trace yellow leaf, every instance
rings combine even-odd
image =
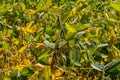
[[[28,0],[28,2],[31,6],[35,6],[36,4],[36,2],[31,0]]]
[[[71,10],[71,14],[74,14],[72,15],[76,14],[77,10],[77,8],[75,7]]]
[[[76,74],[72,72],[70,75],[71,77],[75,77],[76,75]]]
[[[28,29],[26,29],[26,33],[27,32],[31,34],[35,33],[32,31],[34,30]]]
[[[4,52],[4,48],[0,48],[0,53]]]
[[[25,28],[23,27],[18,27],[17,30],[21,31],[25,31]]]
[[[58,5],[57,7],[56,5],[52,7],[53,9],[58,10]]]
[[[116,37],[116,35],[114,30],[111,26],[110,29],[110,31],[113,37]]]
[[[28,14],[30,14],[31,15],[36,13],[38,11],[30,9],[28,12]]]
[[[22,8],[22,10],[25,10],[25,6],[26,7],[24,3],[22,1],[20,4]]]
[[[55,76],[56,75],[52,74],[52,80],[55,80]]]
[[[44,0],[40,0],[40,1],[37,5],[36,7],[37,11],[44,10],[46,9],[45,6]]]
[[[20,53],[22,53],[27,47],[27,45],[24,46],[17,51]]]
[[[41,35],[41,38],[43,41],[46,40],[45,36],[43,35]]]
[[[76,29],[74,27],[67,23],[65,23],[65,25],[68,31],[71,32],[76,32]]]
[[[87,0],[77,0],[76,3],[76,4],[80,4],[82,2],[83,3]]]
[[[97,27],[96,32],[96,36],[100,35],[99,34],[99,29]]]
[[[3,54],[1,54],[0,57],[0,59],[3,59]]]
[[[47,0],[46,5],[47,7],[51,6],[52,2],[52,0]]]
[[[15,69],[21,72],[26,65],[22,65],[20,64],[16,66],[14,66],[16,67],[12,69]]]
[[[51,73],[51,67],[50,66],[46,66],[44,71],[45,79],[46,80],[50,78],[52,76],[50,75],[54,75]],[[56,79],[52,79],[50,80],[54,80]]]
[[[43,49],[44,48],[44,44],[42,43],[36,43],[38,44],[34,47],[41,49]]]
[[[23,59],[24,66],[25,65],[30,65],[32,63],[27,59]]]
[[[55,77],[58,77],[63,75],[64,71],[65,70],[59,69],[55,70],[54,73]]]
[[[30,29],[31,25],[32,27],[33,22],[32,21],[28,23],[27,23],[25,27],[26,29]]]
[[[33,32],[37,32],[38,28],[39,27],[35,25],[31,28],[33,31]]]
[[[37,32],[38,28],[35,24],[31,29],[27,29],[27,32],[31,34],[35,34],[33,33]]]

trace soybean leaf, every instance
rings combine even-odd
[[[54,49],[55,45],[55,43],[50,43],[49,41],[45,40],[44,43],[46,47]]]
[[[95,50],[93,54],[96,54],[100,52],[100,51],[103,47],[107,47],[109,45],[107,44],[102,44],[98,46]]]
[[[46,57],[49,51],[50,50],[48,50],[44,52],[39,55],[38,60],[42,60],[41,59]]]
[[[65,23],[66,29],[70,32],[75,33],[77,31],[75,27],[70,25],[71,24]]]
[[[30,74],[30,69],[28,67],[24,67],[21,72],[22,77],[23,76],[28,76],[26,75]]]
[[[117,11],[120,12],[120,6],[116,4],[111,4],[111,7]]]
[[[115,68],[116,67],[120,64],[120,60],[116,60],[112,62],[111,62],[106,65],[105,66],[105,72],[109,72],[110,70]]]
[[[82,31],[90,27],[90,25],[89,24],[85,24],[77,23],[76,27],[77,31]]]
[[[104,70],[104,66],[101,64],[91,64],[91,66],[95,69],[99,71],[103,71]]]
[[[108,73],[118,73],[116,74],[120,73],[120,68],[118,67],[116,67],[112,69],[107,72]]]

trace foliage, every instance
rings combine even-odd
[[[110,79],[114,80],[120,79],[120,41],[119,43],[120,37],[120,11],[119,0],[79,0],[1,0],[0,3],[0,61],[0,80],[49,80],[47,79],[54,80],[82,80],[86,79],[91,80],[97,80]]]

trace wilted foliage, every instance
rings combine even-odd
[[[115,80],[119,80],[120,78],[120,38],[120,5],[119,7],[120,1],[118,0],[61,0],[1,0],[0,3],[0,61],[0,80],[87,80],[109,80],[107,79]]]

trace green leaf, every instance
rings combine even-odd
[[[95,47],[92,45],[88,46],[90,47],[89,50],[90,54],[93,55],[95,50]]]
[[[120,12],[120,6],[116,4],[111,4],[111,7],[117,11]]]
[[[120,4],[120,0],[117,0],[116,3],[117,4],[119,5]]]
[[[98,46],[98,48],[105,47],[109,45],[107,44],[102,44]]]
[[[30,71],[29,72],[29,68],[26,67],[25,66],[21,72],[22,77],[23,76],[27,76],[28,75]]]
[[[76,27],[77,31],[82,31],[90,27],[90,25],[89,24],[85,24],[77,23]]]
[[[100,51],[103,47],[107,47],[109,45],[107,44],[102,44],[98,46],[97,47],[94,52],[93,54],[96,54],[100,52]]]
[[[95,69],[99,71],[103,71],[104,70],[104,66],[101,64],[91,64],[91,66]]]
[[[16,70],[11,73],[11,77],[17,77],[18,75],[18,70]]]
[[[115,67],[115,68],[109,70],[108,73],[120,73],[120,68],[119,67]]]
[[[38,60],[42,60],[41,59],[46,57],[49,51],[50,50],[48,50],[44,52],[39,55]]]
[[[44,43],[46,47],[54,49],[55,45],[55,43],[50,43],[50,42],[46,40],[42,43]]]
[[[115,68],[116,67],[120,64],[120,60],[116,60],[112,62],[111,62],[106,65],[105,66],[105,72],[109,72],[110,70]]]
[[[12,5],[8,4],[4,5],[5,6],[1,5],[0,8],[0,16],[2,13],[2,15],[6,14],[7,11],[13,7]]]
[[[108,21],[113,22],[118,22],[118,21],[112,18],[108,18],[107,17]]]
[[[84,34],[85,34],[85,31],[79,31],[81,32],[77,32],[75,36],[75,38],[78,38]]]
[[[69,30],[65,36],[66,40],[70,40],[73,39],[76,33],[75,32],[71,32]]]
[[[39,60],[40,63],[45,65],[49,65],[48,59],[47,58],[43,58]]]

